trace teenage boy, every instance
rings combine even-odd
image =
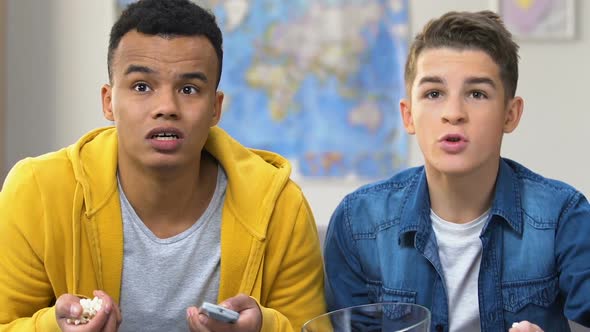
[[[412,43],[405,71],[407,98],[400,101],[400,111],[406,131],[416,136],[425,160],[424,166],[406,170],[387,180],[365,186],[345,197],[332,216],[325,245],[326,291],[329,310],[372,302],[410,302],[425,306],[432,311],[431,331],[569,331],[568,319],[590,326],[590,205],[583,195],[567,184],[542,177],[514,161],[499,157],[503,135],[516,129],[523,110],[523,100],[515,95],[518,76],[518,47],[498,16],[490,11],[475,12],[451,12],[429,22]]]
[[[325,312],[323,289],[323,269],[318,237],[310,209],[299,187],[289,179],[291,168],[287,160],[273,153],[246,149],[217,126],[221,115],[223,93],[217,90],[222,68],[222,35],[213,15],[188,0],[143,0],[129,6],[112,28],[108,53],[109,83],[101,88],[104,118],[114,122],[114,127],[94,130],[69,147],[46,155],[21,161],[10,172],[0,194],[0,331],[187,331],[298,331],[306,320]],[[204,301],[218,303],[240,313],[237,322],[230,324],[208,317],[196,307]],[[80,319],[82,309],[78,295],[102,298],[102,306],[97,315],[86,324],[76,325],[67,322]]]

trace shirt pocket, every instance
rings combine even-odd
[[[549,308],[554,301],[555,301],[558,294],[558,279],[557,275],[552,275],[552,276],[541,278],[522,281],[506,282],[502,284],[502,291],[504,310],[514,313],[519,312],[529,305],[535,305],[544,308]]]
[[[388,303],[394,302],[397,303],[405,303],[416,304],[416,292],[413,291],[394,289],[382,287],[381,292],[381,302]],[[412,316],[412,308],[410,308],[393,304],[385,304],[383,307],[383,311],[385,316],[392,320],[396,320],[404,316]]]

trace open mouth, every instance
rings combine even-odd
[[[173,133],[160,133],[156,134],[150,136],[151,139],[160,140],[175,140],[180,138],[177,134]]]
[[[440,142],[455,143],[466,142],[468,141],[466,137],[460,134],[447,134],[440,138],[439,141]]]

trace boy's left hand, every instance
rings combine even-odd
[[[256,332],[260,332],[262,325],[262,313],[256,301],[248,296],[243,294],[239,294],[220,303],[220,305],[239,313],[240,315],[237,321],[233,324],[216,321],[215,319],[210,318],[204,314],[199,312],[199,308],[194,307],[187,308],[187,320],[191,332],[229,332],[233,331]]]
[[[525,321],[520,321],[522,322],[515,323],[512,325],[512,329],[511,327],[508,332],[543,332],[543,331],[538,325],[530,323],[531,322]]]

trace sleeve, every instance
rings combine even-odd
[[[274,248],[284,247],[280,254],[276,251],[267,252],[268,255],[274,255],[273,261],[279,262],[269,290],[265,299],[261,301],[261,309],[263,318],[262,331],[267,332],[300,331],[303,324],[308,320],[325,313],[324,280],[323,267],[318,235],[316,225],[310,207],[301,193],[300,203],[291,231],[283,229],[279,235],[276,228],[269,236],[276,237]],[[283,227],[289,224],[283,220],[277,219]]]
[[[590,293],[590,205],[585,197],[577,191],[570,200],[560,218],[556,238],[556,259],[559,271],[559,284],[560,290],[565,297],[564,313],[567,318],[585,326],[590,327]]]
[[[44,239],[41,224],[44,217],[42,199],[30,164],[25,161],[17,164],[8,175],[0,194],[0,331],[59,331],[55,317],[55,310],[51,306],[54,300],[52,288],[43,264],[43,251]]]
[[[351,228],[351,221],[347,213],[347,207],[349,203],[348,197],[342,201],[333,214],[330,221],[325,241],[324,255],[326,274],[326,280],[325,284],[327,305],[329,311],[340,309],[346,307],[369,303],[368,294],[366,283],[363,277],[362,268],[356,249],[356,244],[352,236]]]

